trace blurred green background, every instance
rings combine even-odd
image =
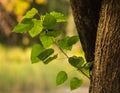
[[[69,2],[69,0],[4,0],[0,1],[0,93],[88,93],[88,87],[89,81],[74,68],[70,65],[68,64],[67,60],[63,54],[61,53],[59,54],[59,58],[56,60],[45,66],[42,62],[34,64],[31,64],[30,59],[31,44],[32,45],[39,40],[36,38],[32,39],[26,34],[16,34],[11,32],[14,26],[20,21],[22,17],[26,12],[28,10],[32,8],[33,7],[37,8],[41,14],[45,14],[47,12],[53,11],[57,11],[63,13],[67,18],[67,23],[61,24],[58,27],[59,30],[60,28],[63,32],[64,30],[64,35],[69,35],[69,36],[73,35],[77,35],[77,32],[75,28],[75,24],[74,24],[71,10]],[[69,86],[69,82],[67,81],[64,85],[58,86],[56,86],[55,82],[55,78],[57,74],[57,73],[62,70],[63,70],[67,72],[69,76],[69,80],[72,77],[76,76],[83,79],[84,81],[84,85],[80,88],[76,90],[72,91],[70,91]],[[80,43],[78,42],[70,52],[67,52],[68,56],[73,55],[84,56]]]

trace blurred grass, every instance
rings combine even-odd
[[[85,85],[88,85],[88,80],[82,75],[78,72],[71,66],[68,64],[67,59],[63,56],[65,55],[60,54],[58,60],[54,61],[47,65],[45,65],[41,62],[35,64],[31,64],[30,59],[30,54],[31,48],[21,49],[23,48],[17,47],[8,47],[1,45],[0,46],[0,93],[39,93],[34,91],[36,91],[36,90],[40,91],[44,90],[50,91],[50,89],[55,89],[56,87],[55,82],[55,78],[58,72],[62,70],[66,71],[68,74],[70,78],[76,76],[77,76],[80,78],[84,79],[85,83]],[[83,55],[83,54],[82,50],[76,50],[76,48],[74,48],[74,53],[71,54]],[[62,87],[68,87],[69,82],[66,82],[64,86],[59,86]],[[69,55],[72,55],[70,54],[72,53],[68,52]],[[22,92],[24,91],[29,91],[27,92]],[[42,93],[41,91],[40,93]],[[21,92],[18,92],[19,91]]]

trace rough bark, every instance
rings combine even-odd
[[[96,44],[95,55],[95,61],[92,73],[90,89],[90,92],[88,93],[120,93],[120,0],[103,0],[101,11],[101,12],[98,29],[97,36]]]
[[[70,0],[71,5],[73,13],[74,19],[76,26],[80,39],[82,46],[83,49],[85,53],[85,55],[87,62],[90,62],[94,60],[94,55],[95,45],[96,35],[98,23],[99,17],[99,12],[101,4],[100,5],[101,0]]]

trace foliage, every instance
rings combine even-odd
[[[41,61],[45,64],[47,64],[55,59],[56,59],[58,54],[55,54],[55,50],[50,46],[55,44],[67,58],[69,63],[79,71],[87,77],[89,78],[89,75],[88,75],[84,72],[88,71],[91,66],[90,64],[87,65],[82,57],[80,57],[74,56],[70,57],[63,51],[66,50],[71,50],[73,45],[76,44],[79,39],[78,36],[67,36],[63,38],[58,40],[58,38],[62,31],[56,30],[55,27],[58,23],[65,22],[66,22],[66,19],[63,14],[59,13],[54,11],[55,12],[46,13],[45,15],[41,15],[37,20],[34,16],[39,14],[37,10],[38,9],[32,8],[33,9],[29,10],[23,18],[21,22],[13,29],[13,32],[20,33],[24,33],[28,32],[29,33],[31,37],[35,37],[39,35],[40,44],[35,44],[32,48],[31,55],[31,59],[32,63],[36,63]],[[66,72],[62,71],[60,72],[59,72],[56,78],[56,84],[59,85],[63,83],[67,80],[68,77]],[[82,80],[77,78],[78,77],[75,77],[70,80],[70,84],[71,90],[78,88],[82,84]]]
[[[62,71],[60,71],[57,76],[56,79],[56,85],[60,85],[64,83],[67,79],[68,77],[66,72]]]
[[[58,41],[59,48],[60,46],[62,49],[71,50],[73,45],[79,40],[77,36],[71,36],[73,37],[66,36],[66,37]]]
[[[77,78],[78,77],[73,77],[70,82],[70,86],[71,90],[73,90],[81,86],[83,82],[81,82],[83,81]]]
[[[81,68],[82,67],[84,63],[84,59],[82,57],[72,56],[74,57],[69,57],[69,59],[68,59],[70,64],[75,67],[77,68]]]

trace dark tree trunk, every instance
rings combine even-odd
[[[78,32],[82,46],[85,53],[85,55],[87,62],[90,62],[94,60],[94,55],[95,45],[96,35],[98,23],[99,17],[99,12],[101,4],[100,5],[101,0],[70,0],[71,5],[73,12],[74,19]]]
[[[89,62],[94,60],[94,65],[92,71],[90,87],[90,89],[89,93],[120,93],[120,0],[70,0],[73,12],[74,19],[75,21],[79,36],[80,36],[82,46],[85,53],[86,60]],[[94,51],[95,53],[95,60],[94,57]],[[96,38],[96,34],[97,32],[97,36]]]
[[[101,12],[100,18],[97,35],[95,54],[95,60],[94,67],[92,73],[90,89],[90,93],[120,93],[120,0],[103,0]]]

